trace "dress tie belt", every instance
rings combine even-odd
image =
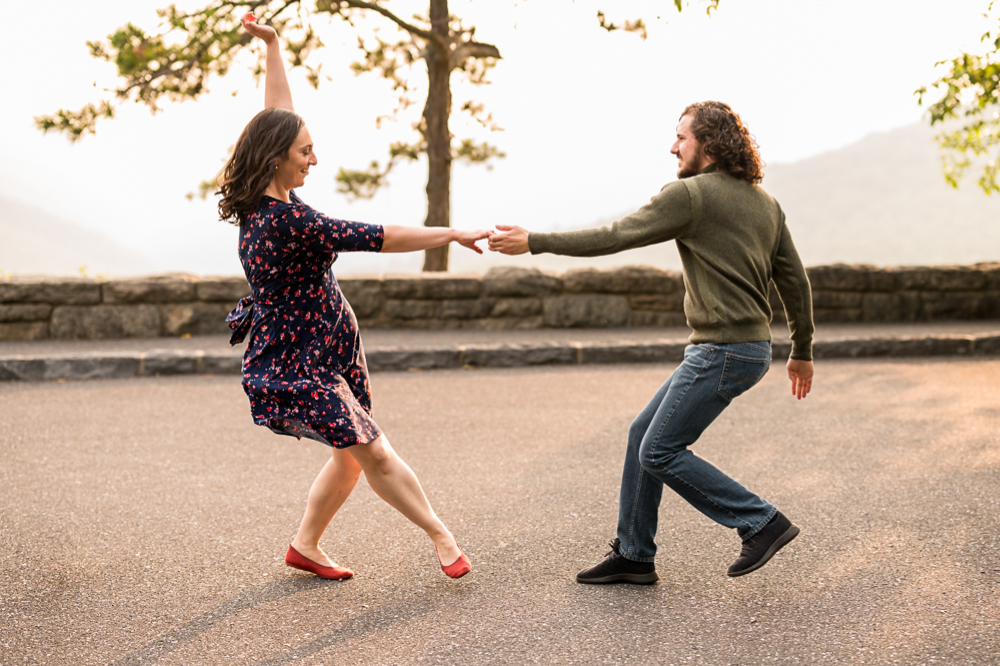
[[[240,300],[235,307],[226,317],[226,322],[233,331],[230,341],[231,346],[242,343],[251,329],[255,307],[254,299],[252,295],[248,295]]]
[[[251,330],[255,311],[260,310],[262,315],[266,315],[268,311],[272,311],[287,303],[288,294],[282,294],[275,298],[269,298],[256,304],[252,294],[240,299],[236,306],[226,317],[226,322],[233,331],[230,341],[231,346],[242,343]]]

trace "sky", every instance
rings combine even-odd
[[[452,226],[481,229],[512,223],[543,231],[608,222],[641,206],[676,174],[676,161],[669,153],[679,112],[690,102],[714,98],[730,103],[752,130],[768,163],[790,163],[847,145],[867,135],[907,125],[926,117],[912,91],[936,79],[934,64],[965,50],[980,50],[979,37],[990,25],[982,15],[989,0],[951,0],[947,3],[909,0],[725,0],[709,18],[705,3],[694,1],[679,15],[670,0],[451,0],[450,11],[477,28],[476,39],[497,45],[503,57],[489,76],[492,85],[474,88],[453,75],[454,112],[451,127],[457,138],[485,139],[507,153],[490,168],[457,164],[453,169]],[[6,67],[0,148],[0,196],[27,203],[104,234],[154,261],[157,268],[204,274],[240,274],[233,228],[217,220],[215,201],[187,200],[185,194],[216,173],[246,122],[263,107],[263,90],[249,74],[250,57],[238,62],[228,77],[209,81],[210,93],[193,102],[165,103],[157,115],[131,102],[94,134],[73,145],[64,136],[36,131],[32,117],[100,100],[116,83],[113,65],[90,58],[85,41],[101,39],[128,21],[154,31],[165,0],[96,1],[85,4],[54,0],[41,13],[35,3],[16,3],[4,9],[8,30],[0,49]],[[408,127],[420,111],[377,129],[375,119],[394,105],[387,84],[373,75],[354,76],[347,65],[358,58],[357,36],[378,27],[388,40],[396,31],[376,15],[352,28],[341,22],[317,22],[326,47],[317,54],[329,79],[313,90],[299,69],[290,74],[296,109],[309,125],[319,160],[299,194],[310,205],[334,217],[384,224],[421,225],[425,216],[426,163],[403,164],[390,175],[390,185],[369,201],[352,201],[335,191],[337,167],[363,168],[373,159],[384,160],[390,141],[413,137]],[[383,262],[383,256],[339,264],[348,271],[407,272],[420,270],[419,255]],[[642,16],[650,24],[648,40],[624,32],[606,33],[596,22],[598,8],[615,21]],[[504,131],[487,134],[456,111],[469,98],[483,102]],[[385,0],[384,5],[404,18],[426,9],[427,0]],[[180,1],[178,7],[192,10],[203,3]]]

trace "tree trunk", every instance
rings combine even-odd
[[[451,66],[449,53],[440,49],[434,42],[428,42],[427,64],[429,79],[429,87],[427,101],[423,112],[429,169],[426,191],[428,204],[425,227],[450,227],[450,177],[452,157],[449,121],[451,106],[450,77]],[[430,0],[430,15],[433,32],[441,36],[443,44],[449,43],[449,17],[447,0]],[[448,245],[425,251],[423,270],[440,272],[448,270]]]

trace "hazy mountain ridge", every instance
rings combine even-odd
[[[807,266],[838,262],[884,265],[962,263],[1000,260],[1000,196],[987,196],[970,177],[957,190],[947,184],[942,175],[939,149],[933,138],[936,132],[922,123],[868,136],[854,144],[791,164],[777,164],[766,169],[763,186],[780,202],[798,248]]]
[[[0,270],[13,274],[81,275],[81,268],[90,276],[106,273],[112,275],[133,275],[159,272],[164,268],[146,257],[100,233],[47,213],[34,206],[0,196]]]

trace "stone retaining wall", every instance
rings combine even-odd
[[[679,273],[643,267],[627,267],[611,270],[579,269],[559,275],[533,269],[495,268],[481,276],[456,274],[344,278],[340,282],[363,327],[440,329],[469,328],[486,329],[683,326],[683,283]],[[218,334],[229,332],[223,320],[238,299],[250,292],[243,277],[198,277],[187,275],[167,275],[121,280],[19,278],[0,280],[0,340],[65,339],[97,339]],[[809,268],[817,323],[902,322],[981,319],[1000,319],[1000,263],[961,266],[882,268],[840,265]],[[777,319],[783,315],[773,287],[771,297]]]

